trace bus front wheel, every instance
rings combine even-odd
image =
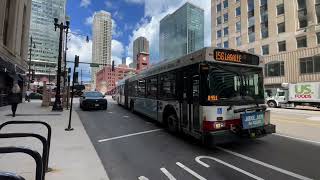
[[[277,106],[276,102],[272,100],[270,101],[267,102],[267,103],[270,108],[276,108]]]

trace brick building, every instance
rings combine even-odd
[[[116,87],[116,82],[131,74],[135,74],[136,72],[136,70],[132,68],[130,68],[126,65],[122,64],[117,67],[116,66],[113,72],[112,70],[112,66],[108,65],[109,66],[106,66],[96,74],[96,82],[97,82],[96,86],[96,90],[100,91],[100,92],[104,93],[108,92],[112,90]]]

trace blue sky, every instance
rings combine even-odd
[[[80,33],[80,34],[92,36],[92,22],[94,13],[103,10],[111,13],[113,21],[112,59],[119,65],[122,57],[126,57],[128,65],[132,60],[132,47],[134,39],[140,36],[144,36],[150,41],[150,59],[151,63],[155,63],[159,61],[159,21],[166,15],[173,12],[187,1],[199,6],[205,10],[205,45],[210,46],[211,36],[210,30],[211,23],[210,14],[211,0],[67,0],[67,6],[66,13],[70,16],[71,26],[71,31]],[[72,60],[75,54],[80,56],[80,61],[91,62],[92,42],[86,43],[85,40],[85,36],[71,35],[70,42],[69,40],[68,60]],[[83,71],[84,81],[90,81],[90,69],[88,65],[80,65],[80,67]]]

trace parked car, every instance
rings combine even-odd
[[[103,98],[106,97],[101,93],[97,91],[90,91],[88,92],[84,92],[82,96],[80,98],[80,108],[83,110],[97,109],[101,109],[106,110],[107,108],[107,99]]]
[[[39,93],[33,92],[30,94],[30,99],[38,99],[42,100],[43,95]],[[27,100],[27,99],[26,98],[26,100]]]

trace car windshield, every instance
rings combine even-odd
[[[87,92],[83,94],[85,95],[83,96],[88,97],[103,97],[102,93],[98,92]]]
[[[253,101],[260,100],[264,98],[263,85],[263,77],[262,70],[258,68],[243,67],[229,66],[225,66],[213,65],[210,69],[209,73],[207,77],[207,88],[208,96],[214,96],[218,97],[218,101],[240,102],[249,101]]]

